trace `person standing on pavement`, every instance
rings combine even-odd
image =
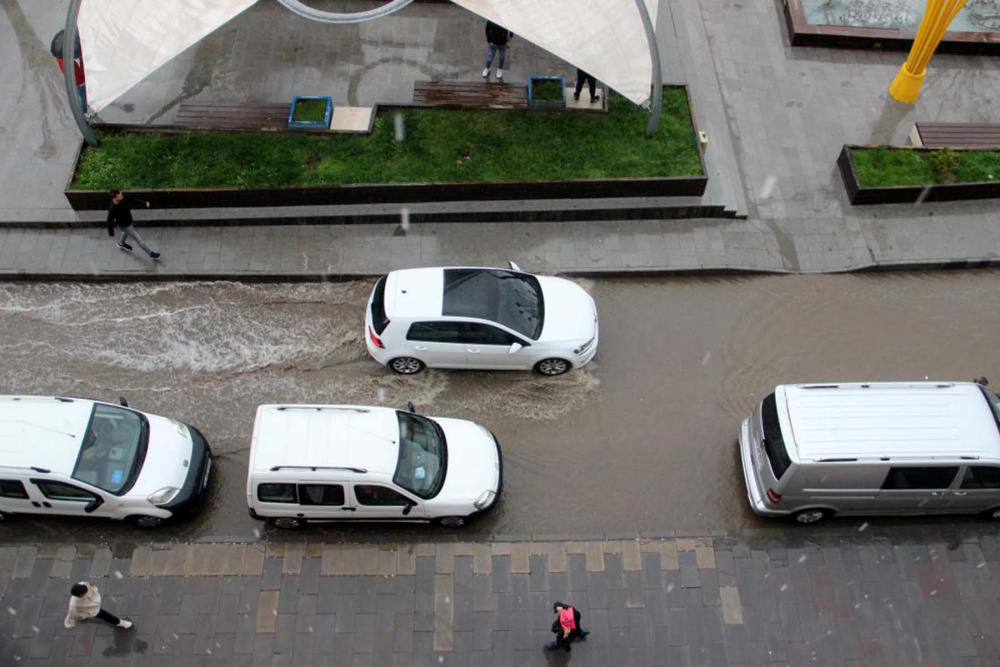
[[[481,76],[488,80],[495,54],[499,51],[499,58],[497,72],[497,82],[502,82],[503,78],[503,69],[505,65],[507,48],[510,40],[514,37],[513,33],[489,20],[486,25],[485,34],[488,45],[485,66]]]
[[[134,228],[131,210],[131,205],[143,206],[148,209],[151,204],[147,201],[142,201],[126,195],[120,190],[111,191],[112,203],[109,209],[107,220],[109,236],[115,237],[115,229],[119,234],[116,247],[124,251],[131,251],[133,247],[126,242],[130,236],[152,259],[156,260],[160,257],[160,253],[154,251],[149,248]]]
[[[71,596],[69,602],[68,612],[64,622],[65,628],[75,628],[77,620],[85,620],[93,618],[98,618],[118,628],[125,630],[131,629],[134,625],[131,621],[120,618],[101,608],[102,599],[98,588],[87,582],[80,582],[71,586]]]
[[[553,650],[562,647],[569,653],[571,649],[571,642],[575,639],[585,639],[590,633],[580,627],[581,613],[576,608],[561,602],[555,602],[553,610],[558,616],[552,625],[552,630],[556,635],[556,640],[546,645],[546,649]]]
[[[596,93],[596,80],[594,76],[577,67],[577,81],[574,94],[574,100],[578,100],[583,89],[584,84],[587,83],[589,88],[591,105],[600,99],[600,95]]]

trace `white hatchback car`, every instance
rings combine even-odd
[[[407,411],[381,407],[338,405],[263,405],[258,408],[251,444],[246,497],[251,517],[270,520],[276,527],[294,529],[309,521],[433,521],[447,527],[463,526],[469,517],[492,509],[502,489],[502,461],[500,448],[492,432],[473,422],[456,419],[427,417]]]
[[[396,270],[378,280],[367,305],[365,340],[371,357],[400,374],[418,373],[424,367],[510,370],[535,370],[544,375],[556,376],[589,363],[596,354],[598,342],[598,318],[595,300],[577,284],[565,279],[524,273],[512,262],[509,269],[464,267]]]

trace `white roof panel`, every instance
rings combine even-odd
[[[258,408],[252,444],[251,462],[253,470],[267,470],[280,466],[354,467],[377,473],[390,474],[394,473],[398,457],[398,443],[399,429],[395,410],[389,408],[323,405],[263,405]]]
[[[944,384],[938,383],[872,383],[868,384],[803,385],[779,387],[778,399],[782,399],[782,389],[798,459],[811,460],[823,458],[966,456],[1000,458],[1000,435],[991,410],[978,385],[967,383]]]
[[[69,475],[75,465],[93,407],[93,402],[88,400],[29,396],[22,397],[0,396],[0,467],[32,468],[38,467]]]

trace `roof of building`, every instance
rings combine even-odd
[[[73,471],[94,404],[90,400],[32,396],[0,396],[0,467],[26,468],[37,467],[68,475]]]
[[[784,398],[798,458],[804,460],[831,458],[967,457],[1000,458],[1000,431],[987,401],[978,385],[970,383],[926,383],[888,383],[809,385],[786,385],[778,388],[778,399]]]

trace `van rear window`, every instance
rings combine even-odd
[[[376,334],[381,335],[389,323],[385,310],[385,288],[388,276],[384,276],[378,280],[374,289],[371,306],[373,327]]]
[[[791,464],[783,439],[776,408],[776,395],[772,393],[763,400],[762,407],[762,424],[764,436],[763,446],[776,480],[780,480]]]

